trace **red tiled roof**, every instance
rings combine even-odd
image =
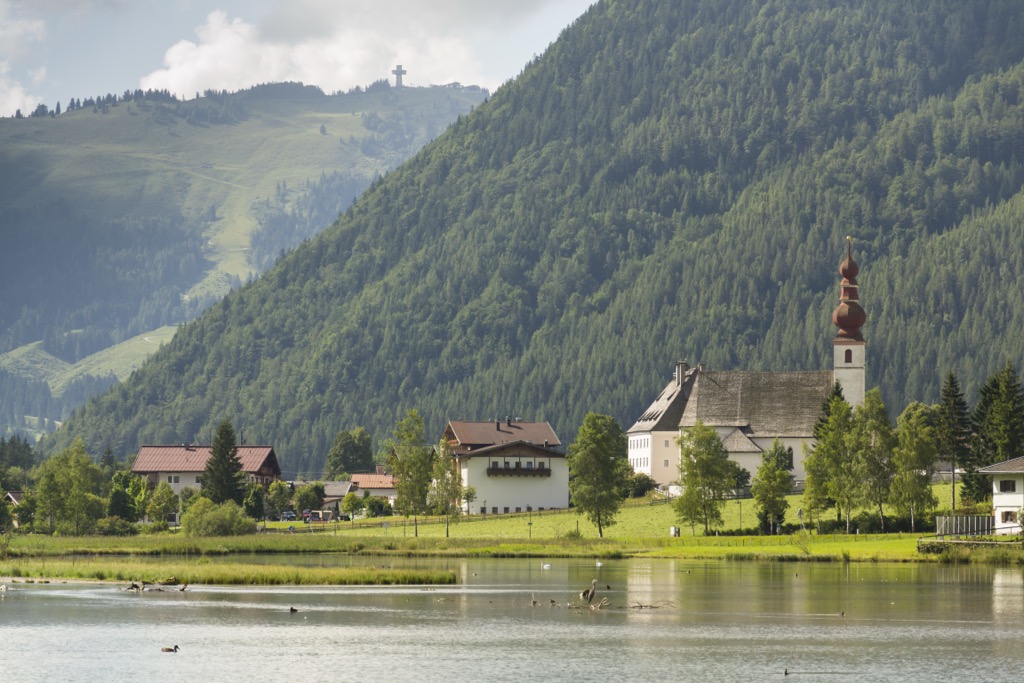
[[[457,442],[453,445],[456,452],[463,452],[485,447],[520,441],[534,444],[541,446],[556,447],[562,445],[548,422],[530,422],[511,420],[482,422],[476,421],[450,421],[445,431],[445,438]]]
[[[390,489],[394,488],[394,476],[385,474],[351,474],[351,482],[361,489]]]
[[[132,473],[143,474],[163,472],[203,472],[211,451],[211,446],[159,446],[147,445],[142,446],[132,466]],[[275,475],[280,476],[280,469],[272,446],[238,446],[236,456],[240,461],[244,472],[255,475],[268,467]]]

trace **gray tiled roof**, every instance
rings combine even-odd
[[[627,432],[673,431],[681,427],[692,427],[698,421],[714,427],[744,427],[744,437],[810,437],[833,384],[832,371],[800,372],[709,371],[699,367],[687,369],[683,382],[679,383],[673,378],[661,393]]]
[[[1024,457],[1019,457],[998,463],[979,469],[977,473],[986,474],[1001,474],[1024,473]]]

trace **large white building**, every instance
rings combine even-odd
[[[647,474],[661,485],[671,484],[679,478],[679,436],[698,421],[715,429],[732,459],[753,475],[760,465],[762,453],[777,439],[794,452],[793,475],[798,483],[806,478],[803,463],[804,448],[813,445],[813,430],[834,383],[838,382],[845,398],[851,405],[860,405],[865,395],[866,344],[860,329],[867,317],[859,303],[856,278],[859,269],[852,257],[848,238],[846,256],[840,266],[840,300],[831,317],[838,330],[833,342],[833,369],[826,371],[793,372],[713,371],[700,365],[693,367],[684,362],[678,362],[671,380],[649,407],[627,431],[629,459],[634,471]]]
[[[560,449],[561,443],[549,423],[507,419],[486,422],[464,421],[450,421],[446,427],[443,438],[447,441],[457,462],[462,485],[476,488],[476,497],[472,503],[464,503],[468,514],[499,514],[567,508],[569,503],[568,468],[565,453]]]

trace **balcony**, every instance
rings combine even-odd
[[[515,476],[538,477],[551,477],[551,469],[547,467],[532,468],[516,467],[509,463],[502,465],[496,465],[492,463],[486,470],[487,476]]]

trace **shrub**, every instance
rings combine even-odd
[[[640,498],[646,495],[650,492],[657,486],[657,482],[651,477],[644,473],[638,472],[629,477],[626,484],[626,493],[628,497],[635,498]]]
[[[138,534],[138,529],[136,525],[118,516],[108,516],[97,521],[95,527],[94,531],[97,535],[106,536],[129,536]]]
[[[242,508],[232,501],[216,504],[204,497],[200,497],[182,517],[182,528],[185,535],[198,537],[241,535],[255,533],[256,529],[255,521],[246,516]]]

